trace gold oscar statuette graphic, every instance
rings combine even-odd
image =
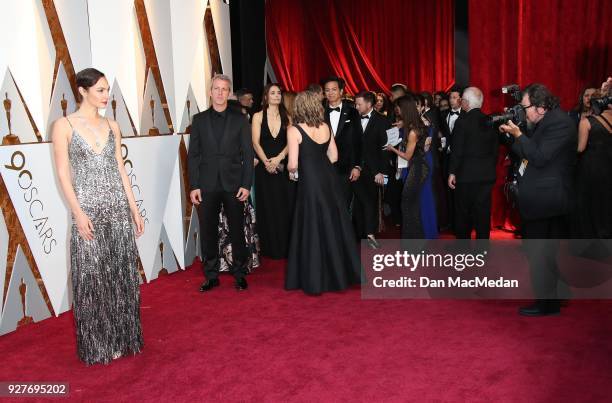
[[[5,93],[5,99],[3,102],[8,124],[9,133],[3,137],[2,141],[2,145],[11,145],[20,144],[18,136],[12,133],[11,118],[11,112],[12,102],[8,97],[8,93]]]
[[[18,326],[21,326],[33,323],[33,318],[29,316],[26,316],[26,296],[27,286],[21,278],[21,283],[19,287],[19,291],[21,296],[22,308],[23,318],[18,322]]]
[[[62,97],[62,98],[60,102],[62,111],[63,117],[66,117],[67,115],[67,105],[68,103],[66,99],[65,100],[65,95],[63,92]]]
[[[168,273],[167,269],[164,268],[164,246],[163,242],[160,242],[159,247],[160,252],[161,256],[161,268],[159,272],[159,276],[168,275]]]
[[[154,110],[155,105],[155,101],[152,96],[150,102],[150,103],[152,119],[153,126],[150,128],[148,134],[151,135],[158,135],[160,134],[159,130],[155,125],[155,108]]]
[[[115,99],[115,95],[114,94],[111,103],[112,110],[113,114],[113,120],[117,121],[116,116],[116,111],[117,103]]]
[[[190,111],[190,107],[191,103],[189,99],[187,99],[186,104],[188,112],[189,124],[186,128],[185,131],[185,133],[190,133],[191,129],[192,119]]]

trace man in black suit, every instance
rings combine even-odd
[[[212,107],[205,111],[194,115],[193,119],[188,156],[188,169],[191,192],[189,197],[195,206],[203,205],[198,209],[201,228],[201,243],[204,260],[204,273],[206,280],[200,288],[201,292],[208,291],[219,285],[219,265],[218,232],[219,216],[222,204],[227,217],[232,248],[233,261],[231,272],[236,280],[236,289],[243,290],[247,288],[246,276],[247,251],[244,229],[244,204],[248,197],[252,182],[254,154],[248,122],[244,115],[228,107],[228,98],[230,93],[231,81],[228,76],[218,74],[213,77],[210,94],[212,101]]]
[[[469,87],[463,91],[462,100],[462,108],[465,112],[464,116],[455,123],[453,133],[453,150],[451,154],[448,182],[448,186],[455,191],[455,231],[457,239],[470,239],[473,227],[476,231],[476,239],[488,239],[490,235],[491,203],[491,195],[496,176],[496,165],[498,149],[498,135],[492,127],[487,124],[488,118],[480,109],[483,102],[483,94],[477,87]]]
[[[529,262],[534,292],[537,299],[534,304],[520,309],[520,314],[530,316],[554,315],[560,313],[560,299],[568,296],[558,294],[566,286],[560,281],[556,258],[560,239],[566,235],[564,227],[565,217],[568,213],[573,171],[577,147],[577,133],[575,125],[570,117],[560,109],[558,101],[543,84],[532,84],[525,89],[520,103],[526,115],[527,124],[533,128],[532,136],[525,135],[517,125],[510,121],[506,124],[500,126],[500,131],[511,134],[514,138],[512,149],[522,160],[519,170],[518,199],[523,228],[523,235],[525,250]]]
[[[338,160],[335,164],[336,171],[338,175],[339,179],[340,190],[346,201],[348,207],[351,203],[353,194],[352,193],[351,184],[359,179],[361,172],[361,137],[359,132],[360,122],[359,116],[356,110],[351,103],[342,99],[345,83],[343,79],[339,77],[334,76],[324,79],[321,83],[324,89],[324,94],[327,101],[327,105],[325,109],[325,120],[330,127],[338,149]]]
[[[359,165],[361,169],[359,180],[354,183],[354,189],[355,197],[353,213],[357,229],[357,233],[360,238],[366,238],[369,246],[374,249],[380,247],[374,235],[377,231],[379,208],[378,198],[379,190],[384,184],[384,174],[388,158],[387,152],[383,148],[387,141],[386,130],[390,128],[390,123],[384,116],[373,109],[376,99],[375,93],[368,91],[362,91],[355,96],[355,106],[360,115],[360,124],[358,128],[360,134],[362,146],[361,161]]]
[[[452,151],[452,141],[455,124],[465,113],[461,108],[461,96],[462,90],[458,87],[453,87],[449,92],[449,99],[450,109],[441,115],[440,129],[441,133],[440,142],[441,153],[440,160],[440,164],[442,176],[442,183],[446,184],[449,176],[450,158]],[[439,220],[441,229],[454,229],[454,192],[451,188],[444,186],[446,191],[441,193],[440,198],[440,202],[442,206]]]

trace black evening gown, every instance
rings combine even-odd
[[[426,135],[419,135],[413,155],[409,163],[409,170],[402,193],[401,205],[402,217],[402,222],[401,235],[402,239],[425,239],[423,224],[421,218],[421,192],[429,174],[430,169],[425,159],[425,153],[424,149],[425,145]]]
[[[289,180],[286,168],[286,161],[282,161],[283,170],[275,174],[268,173],[263,163],[259,163],[255,169],[255,193],[257,228],[259,235],[261,254],[269,258],[278,259],[286,258],[288,250],[291,216],[293,206],[294,184]],[[287,146],[287,139],[286,128],[281,128],[277,136],[273,137],[269,128],[267,120],[267,111],[263,110],[260,138],[260,145],[268,158],[275,157]]]
[[[589,116],[588,119],[591,125],[587,146],[580,158],[577,169],[576,193],[575,226],[573,230],[573,237],[589,239],[612,239],[612,135],[594,116]]]
[[[300,126],[296,126],[302,135],[302,141],[299,147],[298,171],[299,175],[289,251],[285,289],[300,289],[309,294],[318,294],[329,291],[338,291],[361,282],[361,268],[352,225],[345,201],[340,193],[337,174],[327,156],[329,141],[320,144],[311,139]]]

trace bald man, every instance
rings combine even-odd
[[[491,127],[487,125],[487,117],[480,109],[483,102],[483,95],[480,89],[473,87],[469,87],[463,91],[461,106],[466,115],[456,121],[453,133],[452,149],[448,181],[448,186],[455,191],[455,231],[458,239],[470,239],[472,228],[476,230],[476,239],[488,239],[490,234],[491,200],[491,193],[496,177],[496,167],[498,148],[498,133]]]

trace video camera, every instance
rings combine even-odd
[[[488,121],[490,125],[496,127],[510,120],[519,127],[523,127],[526,123],[526,115],[524,110],[520,103],[522,99],[522,93],[519,86],[514,84],[504,86],[501,90],[503,94],[507,94],[513,97],[517,104],[511,107],[506,109],[504,113],[500,114],[491,114]]]
[[[612,96],[608,95],[603,97],[594,99],[592,97],[591,102],[591,107],[594,115],[599,115],[608,108],[608,107],[612,102]]]

